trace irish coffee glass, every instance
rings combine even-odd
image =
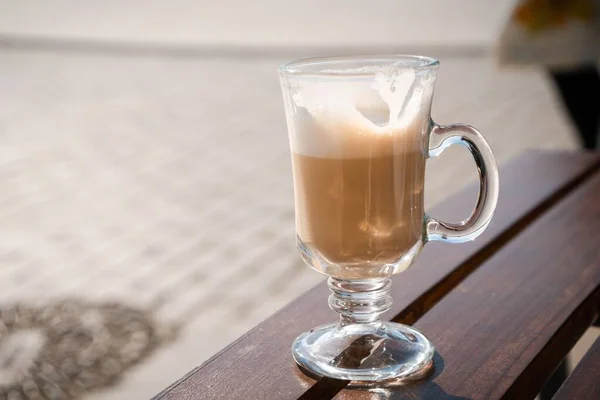
[[[295,360],[305,371],[315,375],[352,381],[357,385],[390,380],[400,382],[421,376],[431,364],[435,347],[422,333],[409,326],[384,320],[382,316],[392,305],[390,291],[393,275],[407,269],[428,241],[460,243],[472,240],[481,234],[489,223],[497,203],[499,184],[497,167],[490,147],[478,131],[467,125],[440,126],[431,121],[430,112],[438,61],[426,56],[381,56],[335,57],[294,61],[281,66],[279,72],[283,92],[293,166],[298,250],[306,264],[327,276],[330,289],[329,306],[341,316],[338,323],[319,327],[301,334],[292,345],[292,353]],[[459,223],[443,222],[425,214],[423,204],[425,166],[427,158],[435,157],[452,144],[464,145],[473,155],[480,178],[480,189],[475,208],[470,217]]]

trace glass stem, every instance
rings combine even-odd
[[[393,301],[390,293],[391,285],[391,278],[382,278],[362,280],[346,280],[330,277],[328,280],[328,285],[332,293],[329,297],[329,305],[331,309],[340,314],[340,326],[360,324],[369,324],[378,325],[382,323],[382,314],[390,308]]]

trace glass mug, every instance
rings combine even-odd
[[[291,348],[295,362],[314,375],[361,382],[417,378],[431,363],[435,348],[422,333],[406,325],[383,321],[381,315],[391,307],[391,276],[408,268],[428,241],[459,243],[472,240],[482,233],[489,223],[497,203],[499,184],[497,167],[490,147],[478,131],[467,125],[440,126],[432,122],[430,114],[438,61],[428,57],[395,55],[384,56],[334,57],[294,61],[281,66],[279,72],[284,99],[293,167],[297,240],[298,249],[306,264],[327,276],[330,289],[329,306],[341,316],[339,323],[316,328],[299,336]],[[451,144],[459,144],[468,148],[474,157],[480,177],[480,189],[475,209],[467,220],[457,223],[438,221],[424,212],[424,184],[426,160],[439,154]]]

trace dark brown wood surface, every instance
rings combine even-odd
[[[600,338],[598,338],[568,378],[562,385],[557,393],[552,400],[596,400],[600,399]]]
[[[450,337],[462,345],[461,336],[465,332],[464,328],[453,326],[451,333],[441,326],[434,330],[436,318],[445,323],[450,321],[445,317],[445,304],[452,304],[458,309],[465,306],[455,304],[470,298],[464,295],[465,288],[479,294],[477,301],[487,300],[485,288],[498,291],[481,278],[483,273],[475,268],[483,264],[485,271],[507,268],[497,258],[508,252],[504,251],[492,257],[499,250],[520,243],[511,239],[523,231],[529,232],[532,227],[544,222],[548,228],[545,213],[554,215],[554,206],[579,186],[584,184],[597,169],[598,155],[553,154],[533,153],[522,157],[501,170],[501,195],[495,218],[486,232],[476,241],[463,245],[428,244],[415,265],[406,272],[395,277],[393,289],[395,304],[386,317],[411,324],[431,309],[418,324],[442,351],[438,357],[445,361],[446,353],[455,348],[464,349],[446,340]],[[298,334],[315,326],[335,320],[335,316],[327,307],[326,299],[328,291],[325,285],[319,285],[264,322],[224,350],[158,395],[156,399],[234,399],[265,398],[290,399],[302,396],[313,398],[332,398],[346,383],[323,380],[317,384],[297,370],[293,362],[290,350],[291,343]],[[477,324],[488,320],[501,325],[507,323],[497,313],[501,307],[513,307],[512,299],[497,291],[493,298],[505,301],[490,304],[490,313],[481,314],[479,309],[465,310],[464,316],[470,316],[471,325],[465,326],[474,338],[493,337],[495,325],[477,331]],[[453,197],[431,213],[449,220],[459,220],[465,217],[474,201],[476,190],[474,186]],[[566,254],[577,253],[577,246],[570,246],[566,237],[559,245],[553,242],[535,243],[538,249],[520,250],[518,261],[527,263],[540,259],[537,254],[545,255],[545,245],[553,244],[555,252]],[[425,395],[435,394],[441,383],[447,384],[451,394],[455,387],[446,382],[449,366],[445,366],[432,382],[420,385],[418,390]],[[523,283],[530,276],[525,265],[518,276],[513,269],[506,269],[513,275],[497,277],[510,280],[497,282],[505,285]],[[485,380],[493,375],[492,368],[508,367],[500,365],[503,361],[513,366],[510,359],[493,359],[489,369],[484,369]],[[360,392],[343,391],[340,396],[361,396]],[[540,324],[547,322],[543,313],[533,319]],[[510,341],[520,352],[524,351],[512,336]],[[469,282],[481,280],[480,288],[469,286]],[[488,352],[484,346],[468,353]],[[450,310],[455,320],[461,314],[458,310]],[[516,369],[532,364],[528,358],[529,363],[514,364]],[[470,277],[454,291],[452,289],[471,273]],[[558,335],[561,331],[555,327],[548,330]],[[585,308],[581,317],[584,324],[587,317]],[[554,253],[549,261],[551,265],[558,256]],[[455,359],[449,360],[455,369]],[[515,372],[511,369],[499,375]],[[464,343],[473,343],[465,337]],[[536,288],[543,293],[548,290]],[[468,362],[465,357],[459,362]],[[434,307],[443,298],[442,303]]]
[[[392,392],[391,398],[446,399],[533,399],[550,375],[597,316],[600,302],[600,254],[598,250],[600,226],[600,174],[595,174],[592,178],[570,194],[559,204],[537,219],[455,288],[415,324],[435,344],[437,352],[435,377]],[[343,391],[336,399],[356,399],[361,397],[350,391]]]

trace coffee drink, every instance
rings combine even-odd
[[[297,184],[297,196],[296,205],[298,214],[297,227],[299,238],[308,246],[317,250],[324,259],[331,263],[342,264],[346,263],[357,264],[369,262],[393,263],[411,249],[422,237],[424,158],[422,152],[414,149],[392,154],[377,154],[356,158],[324,158],[293,154],[293,163]]]
[[[346,98],[347,102],[328,102],[327,93],[337,88],[328,87],[319,92],[307,85],[294,100],[297,105],[293,128],[292,154],[295,190],[296,224],[299,246],[316,269],[321,269],[313,260],[321,260],[328,270],[320,270],[328,274],[358,278],[396,272],[409,264],[422,246],[425,160],[428,125],[428,119],[421,116],[420,108],[396,106],[392,98],[385,93],[375,92],[369,87],[354,96],[350,92],[343,96],[336,93],[335,99]]]
[[[296,188],[297,235],[305,246],[331,264],[364,265],[368,263],[386,264],[396,262],[415,246],[419,247],[423,229],[423,195],[425,160],[421,144],[423,135],[415,128],[383,134],[371,133],[373,138],[364,141],[362,135],[353,142],[352,136],[358,136],[356,131],[336,132],[348,138],[347,156],[317,157],[297,153],[293,153],[293,165]]]

